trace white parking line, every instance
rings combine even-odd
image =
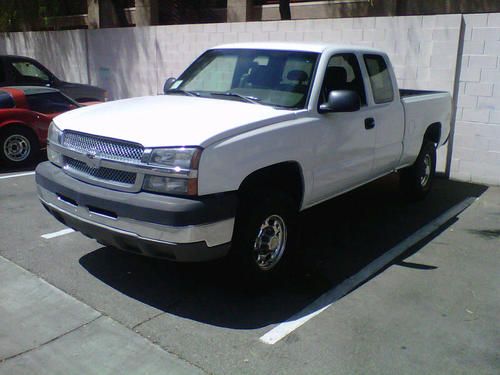
[[[55,232],[42,235],[41,237],[46,239],[50,239],[68,234],[74,232],[74,230],[69,228],[68,228]]]
[[[26,176],[30,175],[34,175],[35,173],[33,170],[32,172],[28,172],[15,174],[11,175],[4,176],[0,176],[0,179],[6,179],[10,178]]]
[[[329,307],[336,301],[344,296],[366,281],[379,271],[388,265],[395,259],[416,244],[427,237],[434,232],[440,227],[471,205],[478,198],[470,197],[451,208],[437,218],[414,233],[378,258],[373,261],[356,274],[350,277],[343,282],[322,295],[311,304],[287,320],[260,337],[261,342],[272,345],[279,341],[317,315]]]

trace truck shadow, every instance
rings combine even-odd
[[[241,280],[225,261],[197,264],[179,264],[133,255],[105,246],[82,257],[79,263],[92,275],[122,293],[143,303],[170,314],[216,326],[238,329],[256,329],[285,320],[309,304],[325,292],[361,270],[365,266],[422,227],[468,197],[478,197],[487,189],[483,186],[453,181],[442,178],[436,179],[433,191],[425,200],[418,202],[407,202],[398,191],[397,176],[390,176],[304,212],[301,216],[302,233],[300,266],[294,266],[287,274],[266,283],[255,283],[249,280]],[[434,272],[435,266],[404,262],[400,264],[426,272]],[[422,248],[421,244],[410,249],[408,253],[393,262],[397,262]],[[440,231],[431,235],[432,240]]]

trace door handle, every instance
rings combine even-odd
[[[371,129],[375,127],[375,122],[374,118],[368,118],[366,119],[365,120],[365,129]]]

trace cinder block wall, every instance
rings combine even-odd
[[[0,52],[26,55],[39,59],[62,78],[79,82],[96,84],[107,89],[113,99],[161,93],[164,79],[171,76],[178,76],[193,59],[209,47],[224,43],[255,41],[291,41],[324,42],[361,45],[383,49],[391,57],[400,87],[405,88],[444,90],[454,93],[456,78],[460,79],[456,128],[451,161],[451,178],[500,185],[500,82],[499,73],[500,14],[488,14],[466,15],[462,24],[462,15],[353,18],[185,25],[87,30],[41,33],[13,33],[0,35]],[[447,148],[440,150],[438,157],[438,171],[445,171]],[[461,72],[456,72],[458,60],[461,60]],[[463,58],[458,58],[459,48],[463,47]]]
[[[464,15],[465,28],[464,33],[463,55],[461,64],[460,83],[451,170],[451,177],[459,180],[500,185],[500,13],[492,13],[488,14]]]

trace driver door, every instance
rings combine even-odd
[[[357,55],[350,53],[332,55],[326,68],[320,96],[318,102],[318,106],[327,101],[328,93],[333,90],[351,90],[358,93],[361,103],[361,107],[358,111],[341,113],[318,113],[318,117],[320,130],[316,148],[316,161],[314,171],[314,196],[316,201],[323,201],[361,184],[373,178],[373,168],[375,137],[375,132],[371,125],[373,110],[367,105],[365,88]]]

